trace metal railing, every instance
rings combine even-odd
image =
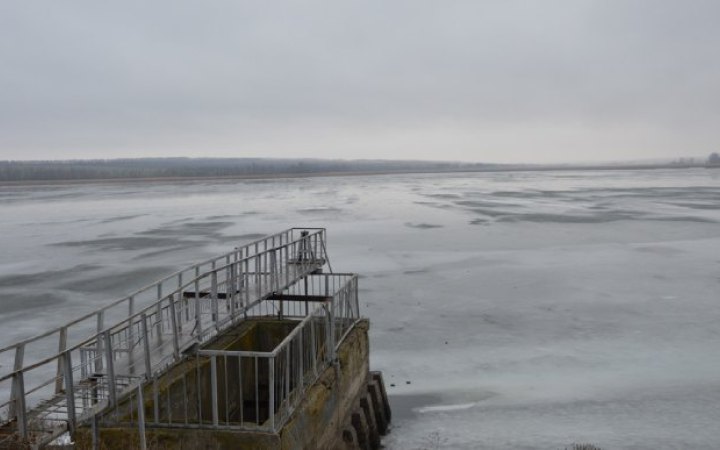
[[[266,297],[295,284],[327,262],[325,229],[302,229],[294,228],[250,243],[223,255],[179,271],[114,302],[54,329],[4,348],[0,349],[0,430],[12,428],[17,438],[36,444],[46,443],[67,431],[73,432],[79,422],[116,403],[119,396],[139,383],[161,372],[180,358],[183,351],[193,345],[205,342],[245,316],[247,311]]]
[[[336,351],[347,334],[360,317],[356,274],[318,274],[309,276],[278,293],[277,297],[264,300],[248,310],[248,319],[285,319],[281,324],[292,325],[291,331],[271,350],[230,350],[202,349],[197,351],[182,368],[181,374],[174,373],[166,379],[151,381],[129,393],[115,411],[103,416],[101,425],[138,427],[142,436],[146,427],[216,428],[271,432],[277,432],[287,421],[303,397],[305,391],[336,358]],[[301,294],[312,300],[288,300],[284,298]]]

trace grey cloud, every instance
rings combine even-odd
[[[544,161],[657,157],[706,153],[718,145],[714,127],[720,114],[720,91],[714,87],[720,74],[720,59],[714,57],[720,36],[715,20],[720,16],[720,3],[714,1],[560,0],[301,2],[174,1],[62,2],[9,0],[0,7],[0,159],[162,155],[387,157],[508,161]]]

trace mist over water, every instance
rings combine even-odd
[[[720,171],[696,170],[535,172],[274,179],[213,182],[209,181],[0,187],[0,347],[58,325],[175,270],[264,235],[293,226],[319,226],[328,228],[328,249],[334,271],[361,273],[361,312],[371,319],[371,367],[383,371],[394,408],[394,428],[384,442],[389,449],[421,449],[437,436],[443,449],[559,449],[576,442],[590,442],[608,449],[715,449],[720,441],[720,185]]]

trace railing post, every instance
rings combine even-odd
[[[336,358],[336,351],[335,347],[336,335],[336,329],[335,308],[335,304],[334,299],[330,299],[330,322],[331,334],[330,332],[331,339],[330,343],[331,345],[330,349],[331,355],[331,361],[334,362]]]
[[[138,426],[140,449],[142,450],[146,450],[145,418],[144,403],[142,388],[142,385],[138,385],[137,390],[138,407],[137,411],[138,417]]]
[[[147,322],[147,315],[144,313],[142,313],[141,318],[141,331],[143,340],[144,352],[145,376],[148,380],[152,375],[151,357],[150,350],[148,331]]]
[[[160,422],[160,406],[159,385],[158,378],[153,378],[152,382],[153,406],[153,423],[157,426]]]
[[[312,238],[312,255],[313,263],[318,253],[318,235],[317,233],[313,233]]]
[[[236,310],[236,301],[238,289],[238,276],[237,278],[238,265],[236,261],[229,266],[230,276],[230,281],[228,284],[228,293],[227,297],[230,302],[230,314],[232,319],[235,320]]]
[[[259,299],[260,295],[261,289],[261,256],[256,254],[254,257],[255,261],[255,268],[256,290],[256,295]]]
[[[96,345],[95,366],[94,368],[96,373],[100,373],[103,369],[103,363],[102,358],[103,350],[103,346],[102,340],[100,336],[104,328],[104,311],[100,310],[97,314],[97,328]]]
[[[212,355],[210,360],[211,378],[211,398],[212,416],[213,426],[217,427],[219,423],[218,412],[218,404],[217,381],[217,367],[216,356]]]
[[[87,352],[85,349],[81,348],[80,347],[79,351],[81,362],[80,372],[81,380],[87,379],[88,375],[88,370]]]
[[[269,396],[268,405],[270,429],[275,432],[275,365],[275,356],[271,356],[273,357],[268,358],[269,372]]]
[[[107,368],[108,386],[109,404],[114,406],[116,403],[116,383],[114,369],[114,356],[112,347],[110,331],[108,330],[103,333],[105,344],[105,349]]]
[[[178,303],[181,309],[177,313],[179,318],[178,325],[179,330],[182,330],[183,318],[183,311],[186,303],[184,298],[182,285],[183,285],[182,281],[183,279],[182,272],[178,273],[177,287],[178,299]]]
[[[64,377],[68,419],[68,430],[73,437],[76,427],[75,396],[73,382],[73,371],[72,366],[71,351],[66,351],[62,356],[64,360],[63,364],[65,376]]]
[[[61,393],[63,388],[63,376],[64,372],[63,367],[63,358],[58,358],[58,362],[57,367],[55,389],[55,394]],[[59,337],[58,354],[62,354],[66,350],[67,344],[67,327],[60,328]]]
[[[250,264],[249,257],[244,258],[244,272],[243,277],[244,287],[245,299],[244,308],[247,308],[250,302]]]
[[[308,245],[308,231],[301,231],[301,236],[299,245],[298,256],[298,260],[302,263],[307,259]]]
[[[203,331],[202,324],[202,316],[200,296],[199,289],[199,283],[197,280],[195,283],[195,326],[197,339],[199,342],[202,338]]]
[[[134,336],[132,322],[132,318],[134,314],[135,310],[135,301],[134,296],[129,296],[128,299],[128,345],[129,357],[132,358],[134,347]],[[131,373],[133,373],[133,365],[130,366]]]
[[[156,316],[157,338],[158,342],[162,342],[163,338],[162,336],[163,328],[162,303],[162,284],[158,282],[157,289]]]
[[[299,382],[300,392],[302,392],[304,388],[304,351],[303,353],[304,348],[303,344],[304,336],[304,329],[301,329],[299,333],[298,345],[299,349],[299,360],[298,364],[299,376]]]
[[[11,401],[9,407],[9,415],[8,419],[17,418],[18,430],[23,438],[27,437],[27,425],[24,380],[24,373],[22,370],[24,362],[24,344],[21,344],[16,347],[14,365],[15,374],[13,378],[11,390]]]
[[[219,331],[218,302],[218,291],[217,272],[213,271],[211,275],[211,297],[212,319],[216,327]]]
[[[169,298],[169,306],[170,310],[171,322],[173,341],[173,355],[176,361],[179,360],[179,341],[176,310],[174,296],[171,295]]]
[[[314,376],[317,376],[317,344],[316,340],[315,321],[315,317],[312,317],[311,321],[311,344],[312,358],[313,370]]]
[[[232,272],[233,267],[230,262],[230,258],[231,257],[227,256],[228,264],[226,265],[225,272],[225,313],[228,314],[232,317],[232,304],[234,300],[234,278]]]
[[[359,280],[356,274],[354,277],[353,275],[354,299],[354,308],[355,306],[354,316],[355,320],[360,318],[359,307],[359,303],[358,286]]]
[[[254,358],[254,364],[255,396],[255,419],[257,424],[260,424],[259,401],[259,379],[258,372],[259,374],[258,362],[258,358],[256,355]]]
[[[291,349],[291,341],[285,348],[286,359],[285,363],[285,393],[283,397],[285,401],[289,402],[290,383],[291,371],[290,373],[291,365],[290,357]]]
[[[27,422],[25,397],[24,380],[24,374],[22,371],[16,373],[13,377],[14,400],[11,404],[12,408],[9,419],[16,418],[17,420],[17,426],[19,435],[24,439],[26,439],[28,435],[27,430]]]

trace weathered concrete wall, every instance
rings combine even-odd
[[[365,389],[369,365],[369,346],[367,332],[369,324],[366,320],[356,326],[339,348],[337,364],[327,369],[316,383],[308,390],[304,401],[281,432],[282,449],[342,449],[342,432],[349,422],[356,402]],[[298,443],[305,444],[298,447]]]
[[[369,375],[368,369],[369,347],[367,335],[369,324],[366,320],[358,323],[339,347],[337,363],[326,369],[315,384],[307,389],[304,398],[281,431],[277,434],[191,428],[153,428],[149,424],[146,428],[147,446],[151,449],[208,449],[219,450],[248,448],[262,450],[279,449],[283,450],[320,449],[334,450],[367,449],[377,448],[380,434],[385,434],[390,418],[389,408],[382,380],[378,381],[378,374]],[[99,449],[116,449],[139,448],[138,428],[99,428]],[[77,449],[92,449],[92,434],[89,427],[84,427],[76,433]],[[237,345],[238,337],[249,335],[238,330],[234,340],[227,335],[212,348],[228,348]],[[177,368],[172,371],[175,375],[168,380],[177,380],[181,369]],[[163,385],[165,389],[171,388],[178,383],[169,381]],[[152,406],[146,403],[146,411],[151,414]]]
[[[210,423],[212,415],[211,394],[210,359],[206,357],[190,357],[176,364],[154,382],[145,386],[143,390],[145,416],[148,423],[153,420],[155,412],[154,397],[157,389],[158,405],[158,422],[167,423],[173,420],[183,422],[186,416],[189,423]],[[260,320],[248,320],[229,330],[204,347],[208,349],[239,351],[271,351],[297,326],[297,321],[279,320],[265,318]],[[240,406],[237,401],[241,387],[235,380],[244,379],[242,397],[247,401],[254,401],[256,396],[255,383],[255,367],[247,363],[242,366],[242,376],[238,377],[239,368],[237,360],[233,358],[227,359],[228,367],[225,367],[225,359],[219,357],[217,361],[218,391],[218,410],[226,411],[225,401],[229,401],[227,407],[231,411],[237,410]],[[137,404],[127,399],[120,399],[117,409],[121,422],[130,422],[130,418],[137,415]],[[258,378],[262,380],[268,377],[268,361],[260,360],[258,366]],[[267,417],[267,405],[261,402],[265,417]],[[226,374],[231,381],[225,382]]]

